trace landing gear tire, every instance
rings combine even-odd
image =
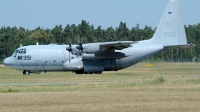
[[[85,72],[81,71],[75,71],[76,74],[83,74]]]
[[[23,75],[30,75],[30,71],[28,71],[24,70],[23,73]]]
[[[94,74],[102,74],[102,72],[94,72]]]

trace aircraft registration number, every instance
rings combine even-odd
[[[31,60],[31,55],[25,55],[23,56],[18,56],[18,60]]]

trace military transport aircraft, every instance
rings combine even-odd
[[[126,68],[143,60],[167,48],[186,47],[191,46],[191,44],[187,44],[187,41],[183,21],[181,13],[179,1],[177,0],[170,0],[168,5],[164,12],[164,13],[157,28],[155,33],[151,39],[142,41],[118,41],[112,42],[92,43],[84,44],[80,43],[77,45],[71,45],[71,43],[68,45],[57,45],[53,44],[47,45],[36,45],[22,46],[15,51],[11,56],[7,58],[3,61],[6,66],[19,70],[23,70],[23,74],[37,73],[51,71],[71,71],[77,74],[97,73],[101,73],[104,71],[115,71]]]

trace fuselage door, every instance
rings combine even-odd
[[[40,60],[35,60],[35,69],[41,69],[42,61]]]

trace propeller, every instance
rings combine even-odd
[[[72,47],[71,40],[69,37],[69,45],[66,49],[68,52],[69,50],[69,62],[70,64],[71,56],[70,58],[70,53],[73,54],[77,55],[77,57],[82,55],[83,51],[82,40],[81,38],[81,41],[78,41],[78,46],[76,46],[76,49],[73,49]]]
[[[82,43],[79,43],[79,44],[76,48],[81,51],[83,52],[83,50]]]
[[[70,53],[71,52],[72,52],[71,39],[69,41],[69,47],[66,48],[67,51],[69,51],[69,64],[70,62],[70,58],[71,60]]]
[[[66,48],[67,51],[72,52],[71,42],[70,44],[69,42],[69,47]]]
[[[78,42],[78,46],[76,48],[83,52],[83,48],[82,43],[83,39],[82,37],[81,41]]]

